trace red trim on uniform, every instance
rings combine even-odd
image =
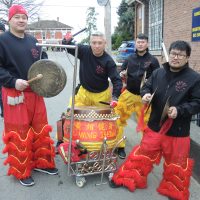
[[[153,167],[153,162],[154,164],[155,160],[151,160],[149,157],[141,155],[137,155],[137,153],[136,153],[139,149],[141,147],[137,146],[136,146],[129,155],[127,159],[121,166],[119,169],[114,175],[112,179],[116,185],[121,185],[127,187],[130,191],[134,191],[137,188],[141,188],[139,189],[146,188],[147,186],[147,176],[151,171]]]
[[[50,138],[49,133],[51,130],[52,132],[52,127],[49,125],[45,125],[41,132],[39,133],[34,132],[35,134],[36,139],[33,144],[34,160],[34,167],[39,168],[55,168],[55,164],[54,160],[55,154],[55,149],[53,146],[54,143],[52,139]]]
[[[195,162],[191,159],[188,159],[186,168],[182,168],[181,166],[175,164],[171,164],[167,165],[168,164],[164,163],[164,170],[163,179],[159,186],[160,187],[156,190],[161,194],[179,200],[189,200],[189,192],[190,178],[192,175],[192,170],[194,163]]]

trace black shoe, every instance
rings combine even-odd
[[[33,179],[31,178],[33,177],[29,177],[25,179],[20,179],[19,182],[24,186],[31,186],[35,184]]]
[[[60,140],[58,141],[57,142],[56,147],[60,147],[58,146],[64,142]]]
[[[123,148],[118,148],[118,151],[117,151],[119,158],[123,159],[127,158],[126,157],[125,149]]]
[[[51,175],[57,175],[58,173],[58,169],[56,168],[47,168],[43,169],[39,168],[36,168],[33,170],[44,173]]]
[[[58,141],[57,142],[55,149],[55,153],[58,154],[59,154],[59,153],[58,149],[59,145],[63,143],[64,142],[60,140]]]
[[[121,186],[115,184],[113,180],[110,180],[109,182],[109,186],[113,188],[117,188]]]

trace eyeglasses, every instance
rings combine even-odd
[[[176,58],[181,59],[182,59],[186,57],[187,57],[187,55],[179,54],[174,52],[170,52],[169,56],[172,58],[178,57]]]

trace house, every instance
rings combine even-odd
[[[59,19],[55,20],[42,20],[38,19],[38,21],[33,23],[29,24],[27,28],[27,32],[34,36],[40,43],[41,43],[60,44],[66,33],[71,32],[73,28],[72,27],[60,22],[59,23]]]
[[[126,0],[126,2],[130,7],[133,3],[135,6],[135,33],[134,38],[138,33],[143,32],[149,36],[149,48],[152,54],[153,54],[158,58],[161,63],[166,62],[167,56],[164,50],[166,49],[167,51],[171,43],[176,40],[184,40],[190,43],[192,49],[192,53],[190,59],[190,66],[195,70],[200,72],[200,1],[180,0],[173,1],[169,0]]]

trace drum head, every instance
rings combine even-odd
[[[47,59],[43,59],[34,63],[30,68],[28,72],[28,78],[29,80],[35,77],[39,74],[41,74],[44,76],[40,79],[32,82],[30,84],[31,89],[39,95],[45,97],[52,97],[57,95],[63,90],[65,86],[67,81],[67,77],[65,72],[61,65],[58,64],[53,61]]]

